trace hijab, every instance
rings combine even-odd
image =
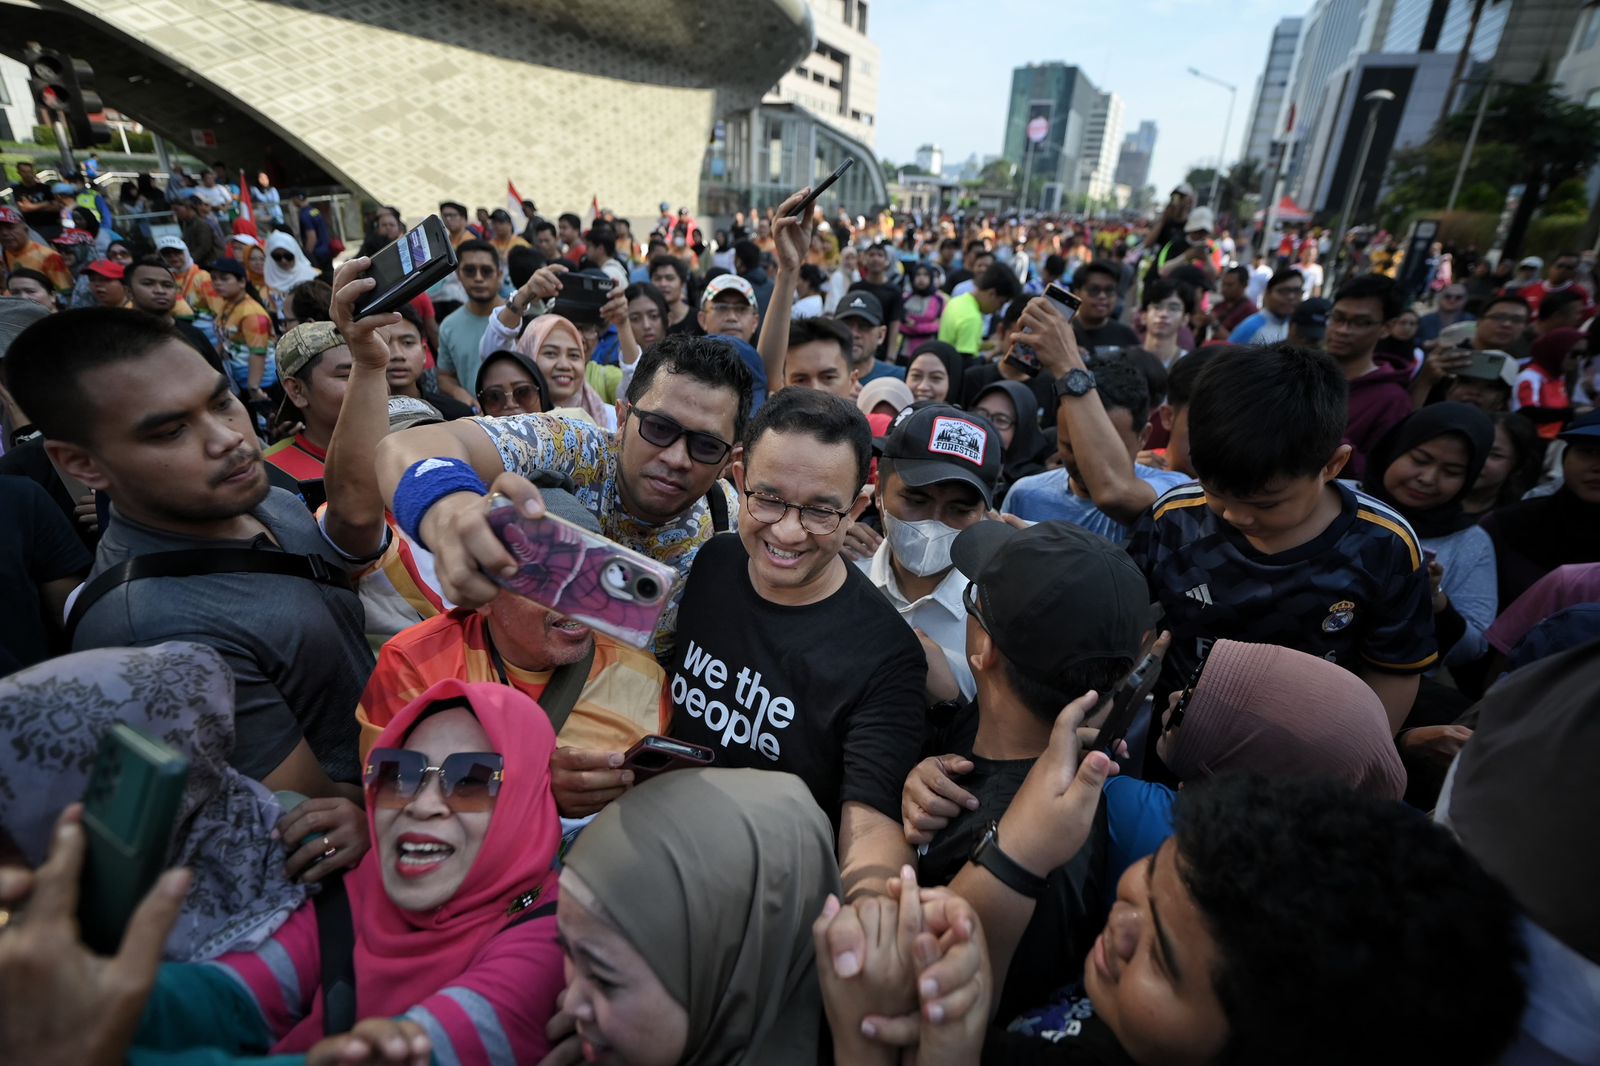
[[[1166,740],[1164,762],[1185,782],[1234,771],[1253,772],[1280,779],[1313,777],[1336,780],[1366,794],[1399,800],[1404,794],[1408,778],[1395,747],[1384,707],[1372,689],[1356,675],[1319,657],[1273,645],[1254,644],[1219,639],[1209,653],[1181,724]]]
[[[1443,402],[1420,408],[1390,429],[1369,455],[1361,486],[1363,491],[1385,503],[1402,515],[1421,539],[1446,536],[1474,525],[1476,519],[1463,510],[1463,502],[1480,475],[1494,444],[1495,432],[1493,420],[1478,407],[1461,403]],[[1462,488],[1454,497],[1439,506],[1425,510],[1407,508],[1395,500],[1384,488],[1384,473],[1397,459],[1416,447],[1448,434],[1455,434],[1467,444],[1468,459]]]
[[[549,411],[555,406],[551,401],[548,386],[542,373],[534,359],[523,351],[503,349],[493,353],[480,365],[473,391],[475,397],[483,391],[487,372],[494,363],[503,360],[512,360],[522,369],[527,372],[539,395],[541,411]]]
[[[962,393],[966,362],[963,356],[949,343],[936,340],[925,344],[918,348],[911,362],[926,355],[936,357],[945,367],[948,377],[947,393],[943,400],[938,401],[958,407]]]
[[[1530,349],[1531,363],[1543,371],[1549,378],[1560,378],[1564,372],[1564,363],[1570,352],[1579,344],[1587,340],[1587,335],[1581,330],[1573,328],[1555,329],[1533,342]]]
[[[144,648],[109,648],[64,655],[0,679],[0,746],[8,755],[0,767],[0,821],[34,867],[43,862],[49,849],[53,824],[61,809],[83,797],[102,737],[120,721],[171,747],[189,759],[189,768],[165,865],[191,868],[192,885],[164,952],[169,961],[197,961],[259,946],[303,903],[306,889],[285,878],[286,850],[270,836],[282,813],[272,793],[227,765],[234,742],[234,683],[231,671],[216,650],[195,643],[171,642]]]
[[[561,828],[549,782],[549,764],[556,742],[548,717],[532,699],[510,686],[447,679],[437,682],[404,707],[382,731],[374,747],[404,748],[407,736],[437,703],[465,701],[504,761],[504,777],[481,849],[459,890],[444,904],[425,913],[401,909],[390,900],[382,884],[383,855],[372,804],[366,813],[374,847],[345,879],[356,937],[354,959],[360,1018],[398,1016],[458,978],[491,938],[510,925],[521,912],[510,909],[521,895],[534,894],[533,908],[554,900],[557,887],[552,867],[561,842]],[[323,1000],[319,991],[310,1013],[278,1044],[277,1051],[307,1050],[323,1036]]]
[[[563,882],[579,901],[614,926],[646,960],[665,988],[688,1013],[688,1036],[682,1066],[815,1066],[822,1008],[810,928],[828,894],[841,892],[830,825],[799,778],[781,772],[743,769],[685,769],[654,778],[605,808],[584,831],[565,860]]]
[[[1037,395],[1024,383],[1007,380],[998,380],[981,390],[975,399],[973,410],[977,411],[975,403],[991,393],[1002,392],[1009,398],[1015,410],[1015,426],[1011,445],[1005,449],[1002,458],[1002,481],[1008,484],[1045,469],[1045,461],[1055,446],[1054,442],[1047,440],[1039,424]]]
[[[307,258],[299,243],[288,233],[277,231],[269,235],[266,242],[267,258],[265,269],[267,283],[274,291],[286,294],[302,283],[317,279],[320,274]],[[272,257],[272,253],[280,250],[292,252],[295,264],[288,268],[280,266]]]
[[[257,238],[248,233],[241,232],[236,228],[234,233],[228,238],[228,245],[238,244],[243,246],[233,258],[245,266],[248,279],[259,289],[269,288],[265,276],[265,265],[260,272],[251,268],[251,249],[261,249],[261,244]],[[270,261],[264,254],[262,259]]]
[[[583,338],[576,326],[569,320],[557,314],[547,313],[532,320],[517,341],[516,350],[532,361],[536,361],[538,351],[560,330],[566,339],[584,351]],[[606,426],[607,405],[604,400],[589,383],[587,375],[588,363],[586,359],[578,368],[580,391],[573,400],[558,404],[546,389],[543,393],[546,410],[566,406],[576,406],[583,410],[600,426]],[[541,375],[538,382],[547,386],[547,379]]]
[[[1441,800],[1450,825],[1468,851],[1508,887],[1532,921],[1593,963],[1600,964],[1600,853],[1593,845],[1594,827],[1600,815],[1600,780],[1593,771],[1600,754],[1600,715],[1595,714],[1596,691],[1600,691],[1600,643],[1592,642],[1516,671],[1494,688],[1477,706],[1477,728],[1454,767],[1447,801]]]

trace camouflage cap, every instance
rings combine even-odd
[[[317,321],[301,323],[287,332],[277,343],[276,356],[279,378],[294,376],[316,357],[331,348],[344,344],[344,340],[331,322]]]

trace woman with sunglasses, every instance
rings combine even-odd
[[[322,974],[339,972],[340,959],[322,958],[337,943],[330,907],[302,906],[258,952],[225,955],[214,964],[163,966],[134,1042],[134,1060],[219,1063],[268,1054],[302,1054],[311,1066],[373,1061],[429,1062],[436,1046],[464,1065],[535,1063],[550,1049],[545,1032],[564,979],[555,921],[556,875],[550,870],[562,841],[547,769],[556,744],[548,720],[529,698],[506,686],[445,680],[435,684],[398,714],[370,752],[365,769],[367,816],[375,847],[344,881],[353,933],[353,958],[342,967],[354,980],[354,1002],[344,1035],[331,1035]],[[400,1040],[404,1057],[376,1054],[378,1045]],[[200,1048],[215,1050],[204,1060],[184,1056]],[[333,1011],[339,1014],[345,997],[335,997]]]
[[[519,414],[535,414],[550,409],[547,403],[548,387],[536,361],[518,351],[502,350],[492,354],[481,364],[475,386],[479,409],[485,416],[498,417]]]
[[[293,236],[283,231],[275,231],[266,238],[266,261],[264,265],[264,276],[273,301],[273,311],[281,321],[288,317],[287,302],[291,293],[298,285],[318,279],[319,274]]]

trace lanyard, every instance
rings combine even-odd
[[[483,633],[487,650],[498,676],[499,683],[508,687],[512,687],[502,657],[497,648],[491,634],[487,621],[484,622]]]

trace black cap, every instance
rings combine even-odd
[[[1298,334],[1308,340],[1320,340],[1325,336],[1328,318],[1332,305],[1331,301],[1319,298],[1305,299],[1297,306],[1291,316],[1291,322],[1297,329]]]
[[[247,280],[247,273],[243,264],[231,258],[215,259],[207,269],[210,275],[227,274],[242,280]]]
[[[1001,471],[1003,445],[998,433],[987,419],[971,415],[954,406],[946,404],[928,404],[918,407],[906,407],[894,420],[881,452],[882,457],[892,463],[893,470],[908,486],[921,487],[944,482],[962,481],[978,489],[986,507],[993,505],[993,492]]]
[[[1067,688],[1069,670],[1088,659],[1137,657],[1151,610],[1147,579],[1123,549],[1069,522],[1044,522],[1020,530],[1002,521],[983,520],[959,533],[950,549],[954,565],[975,584],[979,620],[1000,651],[1026,677],[1057,688]]]
[[[851,317],[863,319],[873,326],[879,326],[884,324],[883,310],[880,302],[872,293],[862,290],[849,291],[834,313],[836,320]]]

